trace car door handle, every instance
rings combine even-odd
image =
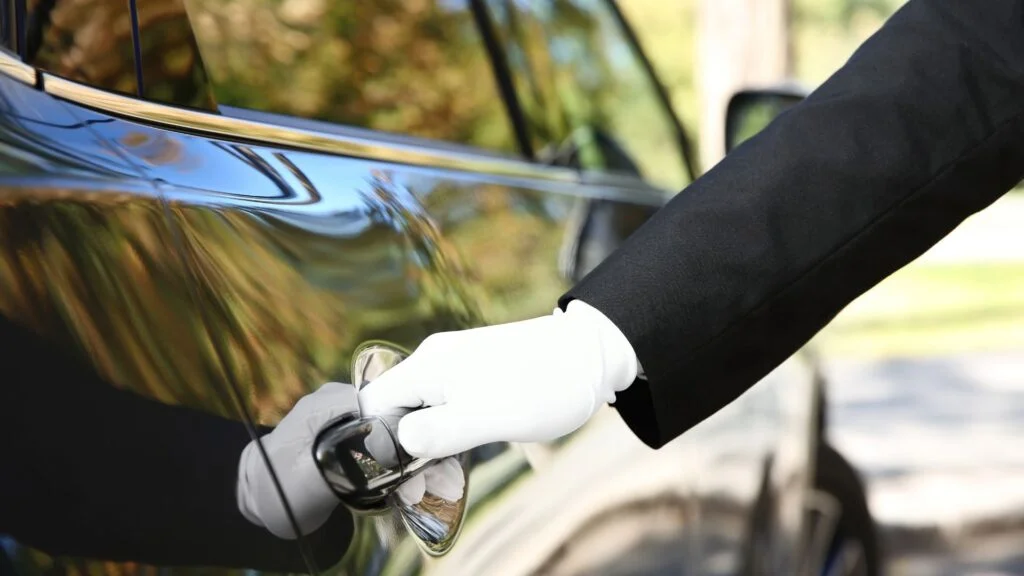
[[[397,438],[398,422],[403,414],[365,415],[353,410],[327,423],[318,433],[313,444],[314,461],[327,484],[343,503],[355,512],[373,514],[396,512],[422,549],[430,555],[442,555],[453,545],[465,516],[468,487],[468,458],[464,455],[453,457],[460,463],[454,470],[462,475],[462,492],[458,500],[447,500],[455,496],[441,497],[430,493],[429,484],[422,500],[412,504],[401,502],[396,493],[398,486],[439,462],[435,460],[411,457],[402,447]],[[404,359],[408,353],[388,344],[372,342],[357,348],[353,365],[352,382],[358,389],[371,384],[375,378]],[[444,469],[451,472],[452,465]]]
[[[351,508],[361,511],[383,510],[387,508],[387,498],[402,483],[430,464],[432,460],[411,457],[401,447],[396,434],[398,417],[364,416],[351,412],[327,424],[319,433],[314,443],[314,458],[325,480],[334,492]]]

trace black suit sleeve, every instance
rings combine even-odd
[[[163,404],[114,387],[101,379],[90,367],[65,354],[34,333],[0,316],[0,458],[0,533],[52,555],[168,566],[228,567],[304,573],[308,567],[296,541],[283,540],[248,522],[237,509],[235,490],[239,455],[251,439],[242,423],[184,407]],[[340,505],[326,525],[307,538],[314,562],[322,569],[334,565],[346,551],[354,532],[351,515]]]
[[[638,381],[616,399],[616,405],[635,433],[648,444],[659,447],[729,403],[802,346],[852,300],[932,246],[968,216],[992,203],[1024,177],[1024,0],[911,0],[856,52],[850,61],[806,100],[783,115],[672,200],[616,252],[561,299],[561,306],[576,297],[603,311],[627,335],[647,373],[648,382]]]

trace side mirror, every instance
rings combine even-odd
[[[725,123],[725,140],[727,153],[768,126],[775,118],[804,99],[807,93],[804,89],[786,87],[782,88],[742,90],[734,94],[728,104]]]

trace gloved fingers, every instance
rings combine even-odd
[[[401,445],[411,456],[435,459],[445,458],[498,439],[505,431],[499,422],[490,421],[480,415],[480,411],[471,409],[467,410],[454,405],[442,405],[414,411],[408,414],[399,421],[398,436]]]
[[[357,396],[362,415],[402,414],[411,409],[443,403],[442,384],[430,368],[431,361],[422,359],[423,354],[418,350],[405,360],[382,374],[362,388]]]
[[[354,385],[335,382],[330,382],[323,385],[315,391],[300,398],[273,431],[279,442],[287,442],[312,440],[323,426],[329,421],[346,413],[354,412],[358,413],[358,399]]]
[[[302,534],[310,534],[326,522],[332,512],[340,502],[334,493],[326,483],[309,451],[296,453],[288,447],[282,446],[269,455],[281,480],[283,489],[293,512]]]
[[[238,498],[242,514],[251,522],[266,529],[279,538],[293,539],[297,537],[290,522],[281,496],[272,480],[266,463],[256,449],[254,440],[244,451],[239,473]]]
[[[293,447],[286,445],[266,446],[269,460],[274,463],[274,468],[302,534],[309,534],[325,523],[339,502],[323,479],[312,458],[304,451],[296,452]],[[238,492],[239,509],[246,518],[257,525],[263,526],[276,536],[286,539],[295,539],[296,535],[284,504],[270,473],[267,463],[255,448],[255,442],[251,442],[243,452],[239,473]]]
[[[273,431],[249,443],[240,456],[236,495],[239,510],[250,522],[265,527],[278,537],[291,539],[297,536],[267,463],[258,449],[257,442],[261,443],[292,509],[300,532],[307,534],[319,528],[328,518],[337,505],[338,500],[320,474],[312,457],[311,446],[316,435],[326,422],[346,413],[359,411],[356,391],[353,385],[332,382],[301,398]]]
[[[419,503],[423,498],[426,492],[426,479],[424,474],[418,474],[403,482],[396,490],[396,494],[399,500],[403,505],[412,506]]]
[[[311,437],[315,437],[326,423],[342,415],[349,413],[359,413],[358,395],[354,385],[346,383],[327,382],[312,394],[306,397],[316,404],[310,418],[307,420]]]
[[[323,384],[311,394],[324,396],[327,395],[336,395],[343,396],[352,395],[352,399],[354,400],[354,388],[353,384],[331,381],[330,381]]]
[[[423,472],[427,492],[450,502],[455,502],[463,498],[465,487],[465,476],[462,466],[456,457],[449,457],[430,467]]]

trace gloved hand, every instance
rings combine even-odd
[[[262,437],[264,447],[291,506],[302,534],[308,534],[321,527],[340,502],[330,489],[317,468],[312,455],[312,445],[321,428],[328,422],[341,415],[358,411],[356,391],[353,385],[330,382],[300,399],[274,430]],[[255,442],[249,442],[240,457],[236,494],[239,510],[250,522],[266,528],[277,537],[292,539],[296,536],[268,470]],[[455,458],[448,458],[429,467],[400,485],[395,492],[400,502],[408,507],[419,503],[427,492],[454,503],[463,497],[465,478],[461,465]],[[393,451],[392,441],[383,428],[374,428],[383,435],[367,437],[367,448],[384,466],[394,466],[396,462],[388,461],[384,456]]]
[[[398,439],[407,452],[418,457],[441,458],[496,441],[532,442],[552,440],[577,430],[604,404],[613,401],[615,393],[626,389],[636,378],[638,367],[634,350],[618,328],[598,310],[579,300],[571,302],[564,313],[513,323],[431,335],[404,361],[384,373],[358,394],[363,414],[401,414],[412,408],[425,407],[403,416],[398,426]]]
[[[274,430],[262,437],[263,446],[292,508],[302,534],[308,534],[316,530],[327,520],[339,501],[320,474],[312,455],[312,445],[318,432],[329,421],[348,412],[359,412],[355,387],[349,384],[330,382],[300,399]],[[241,454],[236,494],[239,510],[252,523],[265,527],[276,536],[289,539],[296,537],[274,483],[254,441],[248,444]]]

